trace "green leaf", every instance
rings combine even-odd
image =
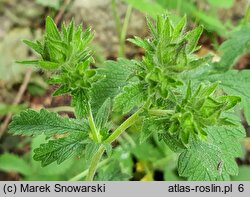
[[[86,145],[85,154],[85,159],[88,161],[90,161],[95,153],[97,152],[99,147],[100,147],[100,144],[98,144],[94,142],[90,142]]]
[[[46,137],[45,135],[41,135],[32,139],[31,148],[32,154],[30,154],[31,163],[33,171],[33,172],[32,176],[26,177],[26,179],[34,181],[37,180],[49,180],[45,178],[49,177],[48,176],[52,177],[56,177],[59,175],[64,175],[71,171],[71,168],[73,164],[78,162],[78,159],[74,158],[70,158],[59,165],[56,163],[55,162],[45,167],[42,167],[40,162],[33,159],[34,154],[34,150],[40,147],[40,145],[46,143]],[[35,179],[32,177],[38,177],[37,179],[35,178]],[[59,178],[55,179],[58,180],[58,179]]]
[[[41,47],[42,46],[37,43],[33,42],[29,40],[23,40],[24,43],[28,46],[34,50],[39,54],[42,54],[43,52],[43,48]]]
[[[220,81],[221,83],[219,84],[222,89],[228,94],[229,94],[241,97],[241,101],[242,100],[240,104],[244,111],[246,118],[247,121],[250,125],[250,107],[249,109],[250,103],[250,76],[250,72],[249,70],[245,70],[241,71],[231,70],[226,73],[220,74],[212,75],[206,78],[207,79],[211,81]]]
[[[72,105],[74,108],[76,117],[79,119],[86,118],[87,112],[88,112],[87,108],[88,106],[87,101],[87,99],[88,101],[87,96],[84,89],[79,89],[73,92],[72,93]]]
[[[60,34],[53,20],[50,16],[47,16],[46,20],[46,24],[45,27],[47,36],[52,37],[54,39],[60,40],[61,38]]]
[[[34,65],[38,65],[39,64],[39,60],[25,60],[21,61],[16,61],[16,63],[23,64]]]
[[[9,172],[16,172],[27,176],[31,174],[33,172],[30,169],[30,167],[27,162],[26,162],[21,158],[16,155],[8,153],[3,153],[5,154],[0,155],[0,171]]]
[[[195,140],[191,143],[189,148],[182,152],[179,158],[178,167],[179,175],[181,176],[188,177],[188,180],[197,181],[201,181],[208,180],[212,181],[229,179],[229,175],[237,175],[238,171],[238,167],[235,158],[242,156],[242,151],[240,141],[245,135],[244,128],[240,127],[224,127],[215,126],[207,128],[206,131],[208,133],[208,137],[207,141],[201,141]]]
[[[144,84],[140,83],[136,83],[129,85],[124,87],[124,88],[121,94],[118,95],[115,99],[114,110],[119,112],[126,113],[128,112],[135,107],[143,104],[143,103],[147,98],[146,89]]]
[[[139,37],[135,36],[133,39],[129,39],[127,40],[134,44],[138,46],[139,47],[144,48],[144,49],[149,51],[153,50],[151,45],[150,44],[150,43],[143,39]]]
[[[119,94],[123,87],[128,84],[128,78],[133,74],[134,62],[120,58],[116,61],[118,62],[112,61],[107,61],[104,66],[104,67],[97,70],[99,78],[104,78],[94,84],[93,85],[91,91],[91,106],[94,113],[95,114],[107,98],[113,99],[117,94]]]
[[[78,121],[74,119],[64,118],[53,112],[50,112],[44,109],[42,109],[38,112],[30,109],[28,109],[14,116],[9,126],[10,133],[17,135],[34,136],[35,136],[39,135],[43,133],[47,136],[51,136],[54,134],[63,134],[69,132],[76,132],[80,131],[83,132],[87,132],[88,130],[88,126],[86,122],[84,121]]]
[[[250,26],[249,24],[245,26],[242,26],[231,33],[230,38],[224,42],[222,44],[219,49],[219,50],[222,53],[220,61],[216,63],[215,64],[216,67],[221,70],[227,70],[233,67],[235,62],[240,55],[244,55],[242,54],[249,48],[250,36],[249,31],[250,33]]]
[[[185,149],[187,148],[183,145],[183,144],[179,139],[177,135],[176,134],[172,134],[172,136],[169,132],[165,132],[161,134],[159,134],[159,139],[163,139],[164,141],[171,150],[175,152],[181,152]]]
[[[187,39],[188,43],[186,46],[186,49],[187,53],[194,53],[192,52],[196,51],[198,42],[201,35],[203,31],[203,29],[200,25],[200,27],[198,27],[194,29],[186,34],[185,39]]]
[[[60,65],[61,64],[53,62],[47,61],[39,61],[38,64],[41,68],[46,69],[52,69],[50,70],[58,68]]]
[[[162,127],[162,121],[156,118],[152,118],[150,117],[148,118],[144,118],[141,131],[140,134],[140,143],[142,143],[146,141],[153,133],[157,133],[161,132],[163,128]]]
[[[100,129],[101,128],[105,126],[108,121],[111,110],[111,100],[109,97],[103,104],[99,110],[98,111],[95,119],[96,127]]]
[[[41,161],[42,166],[46,166],[56,161],[57,161],[57,164],[60,164],[67,159],[68,159],[74,156],[80,156],[82,153],[85,147],[84,141],[87,137],[87,133],[81,133],[77,132],[79,133],[74,133],[66,137],[55,140],[51,140],[47,143],[45,144],[41,144],[40,147],[35,149],[34,152],[35,153],[33,158],[37,161]]]
[[[70,93],[69,87],[66,85],[61,85],[60,87],[53,92],[53,96],[57,96],[68,93],[69,91]]]
[[[149,143],[143,143],[133,148],[131,152],[135,155],[137,159],[144,161],[149,161],[153,162],[162,158],[162,152],[158,151],[160,150],[153,146],[153,144]]]
[[[121,165],[120,167],[119,161],[116,160],[111,162],[107,165],[98,170],[97,171],[97,178],[96,176],[95,181],[125,181],[130,180],[128,179],[132,177],[127,174],[122,172]]]

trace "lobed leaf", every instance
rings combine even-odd
[[[206,129],[208,136],[207,141],[199,141],[195,140],[191,143],[189,148],[182,152],[179,158],[178,165],[178,169],[180,176],[186,177],[190,180],[195,181],[201,181],[208,180],[213,181],[220,180],[229,179],[230,175],[237,175],[238,171],[238,167],[234,158],[242,156],[242,150],[240,145],[239,140],[245,136],[244,128],[240,127],[227,127],[229,126],[221,127],[217,126],[213,126]]]
[[[43,133],[47,136],[51,136],[55,134],[63,134],[69,132],[85,132],[85,134],[88,130],[88,126],[86,122],[84,121],[78,121],[74,119],[64,118],[53,112],[50,112],[44,109],[42,109],[38,112],[30,109],[24,111],[19,114],[13,116],[12,122],[9,125],[9,132],[16,135],[35,136],[39,135]]]
[[[225,71],[233,67],[234,64],[238,57],[244,53],[249,48],[250,34],[249,35],[250,28],[250,24],[243,26],[242,27],[237,29],[232,32],[230,38],[224,42],[222,44],[219,48],[219,50],[222,53],[220,61],[213,64],[215,65],[217,69],[221,70],[225,70]]]
[[[40,147],[35,149],[34,152],[35,153],[33,157],[35,161],[41,161],[41,163],[43,167],[48,165],[56,161],[57,161],[57,164],[60,164],[67,159],[68,159],[74,156],[80,156],[82,153],[85,147],[85,143],[84,142],[88,134],[80,132],[82,133],[78,132],[76,133],[70,134],[69,136],[55,140],[51,140],[47,143],[45,144],[41,144]]]
[[[128,82],[129,77],[133,74],[134,70],[134,62],[132,61],[120,58],[116,61],[118,62],[111,61],[107,61],[105,64],[103,68],[98,69],[97,74],[100,78],[104,77],[93,85],[91,91],[91,106],[94,113],[95,114],[107,98],[113,99],[114,97],[118,95],[123,87],[128,84],[129,80]]]
[[[222,74],[217,74],[207,77],[208,80],[213,81],[220,81],[221,83],[219,84],[222,89],[228,94],[239,96],[241,97],[241,102],[240,104],[244,111],[246,118],[247,122],[250,123],[250,107],[249,109],[250,103],[250,80],[249,75],[250,77],[250,71],[248,70],[240,71],[232,70]]]
[[[98,111],[96,115],[95,122],[98,129],[99,127],[99,129],[105,126],[108,121],[111,110],[111,100],[109,97],[103,104]]]
[[[128,112],[132,109],[137,106],[142,105],[147,98],[147,96],[145,92],[145,85],[142,83],[136,83],[129,85],[124,87],[124,88],[121,94],[120,94],[115,98],[114,109],[115,111],[122,112],[123,114]]]

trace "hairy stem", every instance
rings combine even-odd
[[[115,141],[125,130],[134,124],[139,117],[139,115],[144,109],[149,107],[151,103],[150,101],[147,101],[145,104],[126,120],[109,136],[107,140],[105,140],[105,143],[111,143]],[[86,180],[88,181],[92,181],[94,177],[98,164],[99,160],[100,160],[105,149],[103,145],[101,145],[98,150],[94,155],[91,162],[87,178]]]
[[[88,175],[89,169],[86,169],[86,170],[77,175],[69,180],[70,181],[78,181],[82,179]],[[106,159],[98,163],[96,169],[97,169],[107,164],[110,160],[111,159]]]
[[[139,115],[141,111],[142,110],[139,110],[131,116],[118,127],[108,138],[105,142],[107,143],[111,143],[115,141],[121,134],[124,131],[136,122],[136,121],[139,117]]]
[[[88,116],[88,120],[92,135],[92,136],[94,140],[95,141],[99,143],[100,141],[100,137],[99,132],[96,127],[95,122],[93,117],[91,107],[89,103],[88,105],[88,114],[89,114]]]
[[[88,174],[86,180],[87,181],[93,181],[95,173],[97,169],[98,164],[103,154],[105,149],[103,145],[101,145],[98,150],[94,155],[91,161],[89,171],[88,169]]]
[[[125,42],[127,31],[128,26],[130,18],[132,11],[132,7],[130,4],[127,9],[123,25],[121,32],[120,38],[119,51],[118,53],[120,57],[124,57],[125,55]]]
[[[93,136],[94,141],[99,142],[100,142],[99,135],[99,133],[96,127],[93,117],[92,112],[90,112],[88,119],[89,124],[91,131],[91,132]]]
[[[117,4],[116,0],[112,0],[112,13],[115,20],[116,29],[118,37],[119,43],[118,56],[120,57],[124,57],[125,55],[125,42],[127,31],[128,26],[130,18],[132,11],[132,7],[133,6],[129,5],[126,11],[125,20],[124,18],[123,26],[120,17],[118,14],[117,9]]]
[[[165,110],[151,109],[150,111],[149,109],[149,114],[155,116],[165,116],[171,114],[175,113],[174,112],[173,110]]]

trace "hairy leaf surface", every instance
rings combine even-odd
[[[246,25],[248,26],[243,26],[240,28],[231,33],[231,38],[227,40],[221,45],[219,49],[222,53],[221,59],[220,62],[214,64],[219,68],[217,69],[222,69],[227,70],[231,68],[232,68],[233,65],[238,57],[243,54],[246,50],[247,49],[249,49],[250,33],[249,35],[250,29],[250,25]]]
[[[74,133],[66,137],[55,140],[51,140],[47,143],[45,144],[41,144],[40,147],[34,150],[34,160],[39,161],[41,161],[42,166],[46,166],[54,162],[56,160],[58,165],[59,164],[73,156],[80,156],[85,147],[85,145],[84,141],[87,135],[85,133],[81,133],[77,132],[79,133]]]
[[[145,92],[145,85],[141,83],[135,83],[128,86],[124,87],[123,92],[116,97],[114,107],[115,111],[120,111],[118,112],[126,113],[130,111],[133,107],[141,105],[147,98],[147,96]]]
[[[211,181],[229,179],[229,175],[237,175],[238,171],[238,167],[235,158],[242,155],[241,145],[240,147],[239,139],[243,138],[245,135],[244,129],[240,127],[222,127],[215,126],[207,128],[206,131],[208,133],[208,137],[207,141],[199,141],[195,140],[191,143],[189,148],[182,152],[179,158],[178,166],[178,170],[180,175],[188,178],[189,180],[198,181],[210,180]]]
[[[9,126],[10,132],[16,135],[36,136],[41,134],[43,133],[47,136],[51,136],[54,134],[63,134],[69,132],[79,132],[77,131],[87,132],[88,128],[87,122],[83,121],[78,121],[74,119],[64,118],[53,112],[50,112],[44,109],[42,109],[38,112],[30,109],[28,109],[14,116],[12,121]]]
[[[220,85],[227,94],[230,94],[240,96],[242,100],[241,105],[245,113],[246,118],[248,123],[250,123],[250,107],[249,109],[250,103],[250,76],[250,71],[248,70],[241,71],[231,70],[224,74],[220,74],[212,75],[207,78],[211,81],[221,81]]]
[[[97,113],[97,111],[101,106],[107,98],[109,98],[113,99],[121,90],[128,82],[128,78],[132,75],[133,71],[134,64],[132,61],[123,59],[118,59],[118,61],[117,62],[111,61],[107,61],[104,67],[98,70],[98,75],[103,78],[103,79],[94,84],[92,88],[91,95],[91,105],[94,112]]]

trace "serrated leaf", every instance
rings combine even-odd
[[[100,168],[102,169],[97,170],[97,178],[96,176],[95,181],[97,180],[100,181],[121,181],[130,180],[128,179],[132,177],[127,174],[122,172],[121,165],[120,167],[119,161],[115,160],[109,163],[109,165],[105,165],[107,166]]]
[[[250,40],[250,33],[249,35],[250,30],[250,26],[249,24],[247,25],[237,29],[232,32],[230,38],[224,42],[222,44],[219,48],[219,50],[222,53],[220,61],[215,63],[214,65],[220,70],[227,70],[233,67],[235,62],[240,55],[244,55],[242,54],[248,49]]]
[[[250,123],[250,107],[249,109],[250,103],[250,76],[250,72],[249,70],[245,70],[241,71],[232,70],[222,74],[218,74],[207,77],[208,80],[213,81],[220,81],[221,83],[219,84],[226,93],[230,95],[233,95],[241,97],[241,101],[242,100],[240,104],[244,111],[246,118],[247,122]]]
[[[87,100],[87,96],[84,90],[82,89],[80,89],[75,91],[71,94],[73,95],[72,98],[72,105],[74,108],[76,117],[79,119],[86,118],[87,112],[87,105],[88,107]]]
[[[146,141],[152,134],[158,132],[156,133],[161,132],[162,128],[162,121],[158,120],[155,118],[145,118],[143,121],[143,122],[140,134],[140,143],[142,143]]]
[[[40,145],[45,143],[47,142],[46,137],[45,135],[41,135],[32,139],[31,148],[32,154],[30,154],[31,163],[33,171],[34,171],[31,177],[26,177],[26,179],[34,181],[37,180],[44,180],[39,178],[45,178],[46,181],[48,176],[56,177],[59,175],[64,175],[70,171],[73,164],[77,162],[79,160],[75,158],[70,158],[64,162],[58,165],[58,164],[54,162],[49,165],[45,167],[42,167],[40,162],[33,159],[34,154],[34,150],[40,147]],[[37,176],[39,177],[36,179],[32,178],[35,177]]]
[[[63,134],[69,132],[76,132],[80,131],[86,133],[88,130],[88,126],[86,122],[84,121],[78,121],[74,119],[64,118],[53,112],[50,112],[42,108],[39,112],[29,109],[19,113],[21,114],[14,115],[12,121],[9,126],[10,133],[17,135],[34,136],[35,136],[39,135],[43,133],[47,136],[51,136],[54,134]]]
[[[96,127],[100,129],[101,128],[105,126],[108,121],[111,109],[111,100],[109,97],[103,104],[99,110],[98,111],[95,119]]]
[[[145,85],[141,83],[136,83],[129,85],[124,87],[124,88],[121,94],[120,94],[115,98],[114,109],[114,110],[119,112],[126,113],[128,112],[135,107],[143,104],[143,102],[147,99],[146,88],[145,90]]]
[[[188,177],[189,180],[198,181],[210,181],[223,180],[229,177],[229,175],[236,175],[238,172],[238,167],[236,163],[235,158],[242,155],[240,142],[239,140],[245,136],[245,130],[241,127],[224,127],[215,126],[207,128],[206,131],[208,133],[208,137],[207,141],[201,141],[195,140],[191,143],[189,148],[182,152],[179,158],[178,169],[180,176]]]
[[[99,74],[97,75],[104,78],[93,85],[91,91],[91,105],[94,115],[98,110],[107,98],[113,99],[117,94],[119,94],[123,87],[128,84],[128,80],[129,76],[131,76],[133,72],[134,64],[132,61],[119,58],[117,62],[111,61],[107,61],[104,66],[103,68],[98,69],[97,73]]]
[[[159,134],[159,139],[163,139],[164,141],[171,150],[175,152],[181,152],[185,149],[187,148],[182,144],[184,143],[181,143],[177,135],[176,134],[172,134],[172,135],[168,132],[163,132],[165,133]]]
[[[68,159],[74,156],[80,156],[85,147],[84,141],[87,137],[86,133],[81,133],[77,132],[79,133],[74,133],[64,138],[62,138],[55,140],[51,140],[47,143],[45,144],[41,144],[40,147],[35,149],[34,152],[35,153],[33,157],[35,161],[41,161],[42,166],[46,166],[56,161],[57,161],[57,164],[60,164],[67,159]]]
[[[53,96],[57,96],[70,92],[70,91],[67,85],[61,85],[60,87],[53,92]]]

